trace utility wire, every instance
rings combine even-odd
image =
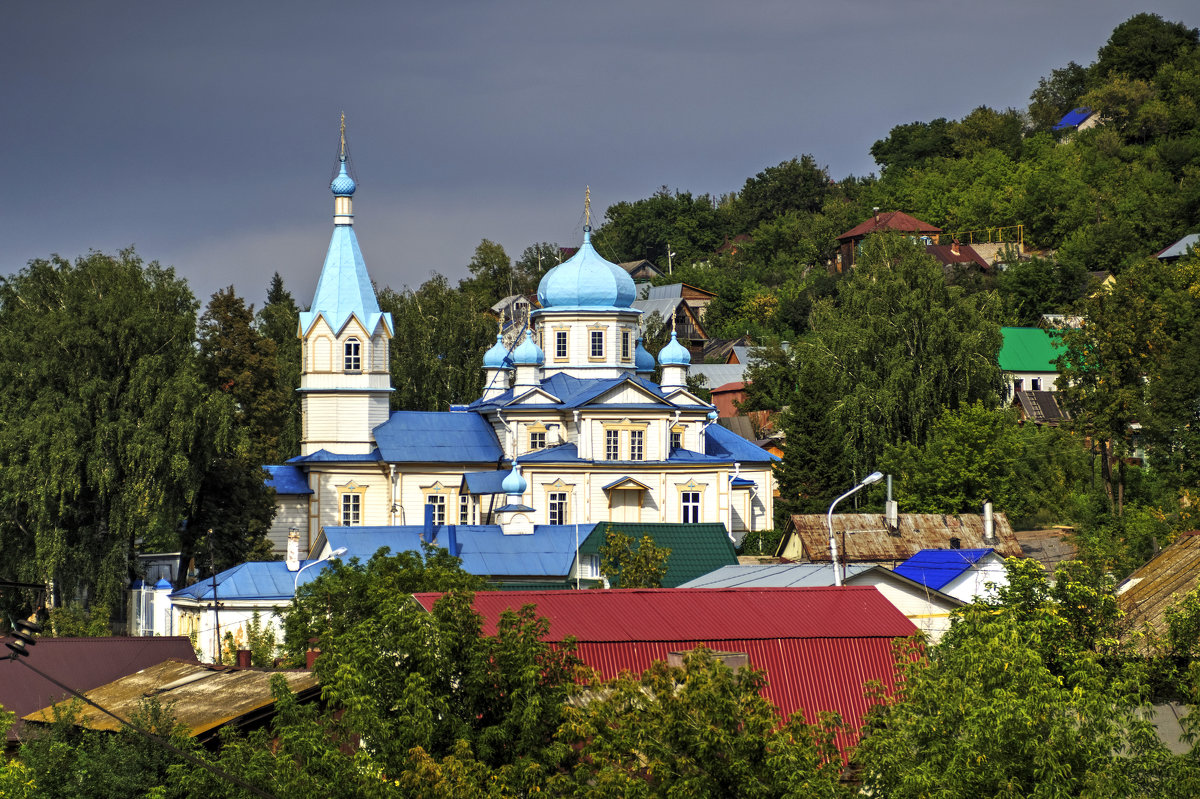
[[[9,658],[20,663],[60,688],[112,718],[123,725],[176,754],[191,763],[202,768],[216,776],[227,780],[264,799],[277,799],[274,795],[266,792],[223,770],[218,767],[179,748],[157,734],[145,730],[118,716],[81,693],[63,683],[20,658],[15,653]]]

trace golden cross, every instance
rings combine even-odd
[[[340,130],[340,152],[339,156],[341,160],[345,160],[346,153],[345,130],[345,117],[344,112],[341,113]]]
[[[590,228],[590,186],[587,185],[585,193],[585,226]]]

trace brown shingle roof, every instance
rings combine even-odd
[[[958,539],[958,548],[969,549],[992,547],[1002,557],[1021,557],[1023,553],[1004,513],[995,512],[995,541],[984,542],[983,518],[981,514],[944,515],[940,514],[899,514],[897,532],[888,531],[884,514],[834,514],[833,528],[839,549],[839,557],[848,562],[871,562],[904,561],[922,549],[953,549],[951,539]],[[803,559],[815,562],[830,561],[829,536],[825,514],[798,514],[792,516],[778,552],[783,552],[792,536],[798,536],[803,547]]]
[[[952,266],[962,264],[972,264],[984,271],[991,271],[991,265],[969,245],[958,244],[938,245],[926,245],[926,252],[933,256],[945,266]]]
[[[859,238],[880,230],[890,230],[914,233],[940,233],[942,229],[899,211],[893,211],[879,214],[871,217],[837,237],[839,241]]]
[[[1129,629],[1136,631],[1148,626],[1160,635],[1167,630],[1165,611],[1180,598],[1200,585],[1200,530],[1181,534],[1179,539],[1159,553],[1156,557],[1129,576],[1118,589],[1118,603],[1126,614]]]

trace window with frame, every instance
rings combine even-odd
[[[567,492],[559,491],[553,491],[548,494],[548,501],[547,505],[548,515],[548,523],[552,525],[562,525],[567,524],[567,510],[568,496]]]
[[[357,338],[351,338],[346,340],[344,347],[344,370],[348,372],[361,371],[361,344]]]
[[[670,433],[670,449],[682,449],[682,440],[683,432],[679,429],[673,429]]]
[[[621,359],[628,362],[631,358],[631,333],[627,330],[621,331]]]
[[[1033,391],[1042,391],[1041,378],[1032,378],[1030,382],[1031,383],[1030,390]]]
[[[433,506],[433,524],[438,525],[442,525],[446,524],[446,496],[438,494],[430,494],[426,496],[426,506]]]
[[[592,330],[590,333],[590,359],[602,359],[604,356],[604,333],[600,330]]]
[[[468,525],[473,523],[473,507],[472,496],[465,494],[459,495],[459,519],[458,523],[462,525]]]
[[[601,576],[600,568],[601,560],[600,556],[595,554],[583,554],[579,556],[579,576],[584,579],[599,579]]]
[[[697,491],[683,491],[681,494],[682,523],[699,523],[700,519],[700,510],[701,492]]]
[[[1013,380],[1013,387],[1014,391],[1018,392],[1023,391],[1023,384],[1024,382],[1022,378],[1017,378]]]
[[[620,460],[620,430],[605,430],[605,460]]]
[[[564,360],[568,358],[568,332],[564,330],[559,330],[555,332],[555,358],[559,360]]]
[[[361,524],[361,502],[362,498],[361,494],[355,493],[343,493],[341,499],[341,526],[352,526]]]
[[[531,431],[529,434],[529,450],[538,450],[546,448],[546,432],[544,431]]]
[[[640,461],[644,459],[644,431],[640,430],[631,430],[629,434],[629,439],[630,443],[629,448],[629,459],[633,461]]]

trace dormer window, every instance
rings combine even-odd
[[[344,371],[349,372],[357,372],[361,371],[361,344],[357,338],[348,338],[344,345]]]

